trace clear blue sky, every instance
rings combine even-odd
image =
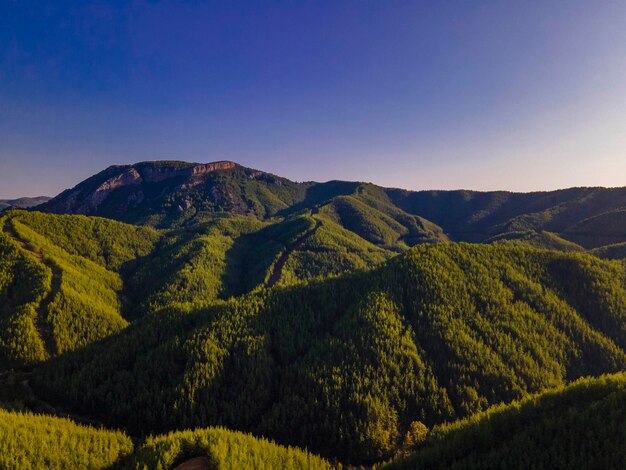
[[[626,4],[623,0],[426,1],[359,0],[295,1],[84,2],[0,0],[0,197],[55,194],[111,164],[160,159],[198,161],[231,160],[298,180],[349,179],[413,189],[453,188],[531,190],[584,185],[626,186]]]

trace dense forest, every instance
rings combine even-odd
[[[374,270],[282,288],[263,290],[221,303],[164,307],[158,314],[145,317],[109,339],[43,364],[35,373],[35,386],[44,393],[110,425],[127,427],[132,433],[147,434],[175,428],[220,425],[271,437],[284,444],[300,445],[326,456],[336,456],[348,461],[372,461],[391,456],[411,423],[418,420],[429,426],[480,411],[492,404],[514,400],[582,376],[622,370],[626,364],[626,269],[622,262],[600,260],[590,255],[539,250],[504,244],[490,245],[441,244],[419,246]]]
[[[568,426],[601,427],[591,410],[617,424],[626,363],[626,189],[577,188],[549,193],[410,192],[351,182],[299,183],[225,161],[208,164],[157,162],[109,168],[33,210],[10,210],[0,213],[0,408],[6,409],[0,444],[6,457],[0,468],[82,466],[89,468],[171,468],[191,457],[205,457],[210,468],[323,468],[327,466],[381,464],[413,468],[485,466],[498,467],[513,462],[526,444],[538,460],[520,460],[532,467],[549,467],[570,446],[580,447],[580,459],[562,462],[586,462],[620,437],[601,430],[587,447],[577,445],[583,434],[563,434]],[[40,442],[36,449],[21,449],[27,441]]]
[[[329,462],[302,450],[280,446],[268,440],[256,438],[250,435],[218,428],[197,429],[151,437],[135,446],[132,439],[123,432],[96,428],[75,423],[68,419],[25,413],[0,410],[0,469],[13,469],[43,468],[55,470],[65,470],[71,468],[135,470],[166,470],[197,456],[206,457],[206,468],[226,469],[245,468],[272,469],[279,468],[298,470],[335,468]]]
[[[624,404],[626,397],[626,375],[620,374],[580,380],[566,387],[536,395],[505,405],[499,405],[460,421],[435,427],[420,434],[416,434],[411,446],[405,450],[411,455],[380,467],[387,470],[414,469],[438,469],[497,468],[525,469],[532,468],[559,469],[586,468],[622,468],[626,454],[626,448],[623,444],[626,438],[626,430],[623,425],[626,415]]]

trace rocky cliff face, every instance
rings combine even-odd
[[[180,213],[215,212],[253,213],[257,215],[267,216],[303,198],[306,186],[263,172],[247,168],[230,161],[203,163],[167,162],[144,162],[133,165],[113,166],[62,193],[39,209],[47,212],[98,215],[128,221],[145,221],[156,214],[161,218],[179,217]]]
[[[175,188],[184,189],[200,184],[201,177],[213,172],[234,169],[240,165],[229,161],[219,161],[205,164],[194,164],[178,162],[146,162],[131,166],[112,166],[101,173],[102,177],[96,176],[63,193],[49,202],[44,210],[52,212],[67,213],[90,214],[96,213],[104,202],[114,193],[124,187],[129,193],[124,204],[120,204],[120,210],[124,210],[142,203],[145,199],[145,195],[140,186],[146,184],[154,184],[172,181]],[[84,184],[92,182],[96,184]]]

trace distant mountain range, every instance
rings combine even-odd
[[[336,219],[345,227],[366,239],[380,245],[414,244],[439,239],[459,241],[482,242],[510,237],[519,238],[528,232],[551,232],[560,238],[588,249],[626,242],[626,188],[574,188],[544,192],[516,193],[501,191],[489,192],[467,191],[413,191],[384,188],[368,183],[338,181],[297,183],[281,177],[226,161],[203,164],[174,161],[160,161],[110,167],[36,208],[50,213],[96,215],[132,223],[147,224],[162,228],[190,224],[218,213],[250,215],[263,219],[331,207]]]
[[[50,200],[52,198],[43,196],[37,197],[25,197],[14,199],[0,199],[0,212],[9,208],[27,208],[36,206],[44,203]]]

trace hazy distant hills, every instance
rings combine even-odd
[[[4,210],[8,208],[27,208],[39,205],[48,201],[51,199],[50,197],[41,196],[37,197],[26,197],[15,199],[0,199],[0,211]]]

